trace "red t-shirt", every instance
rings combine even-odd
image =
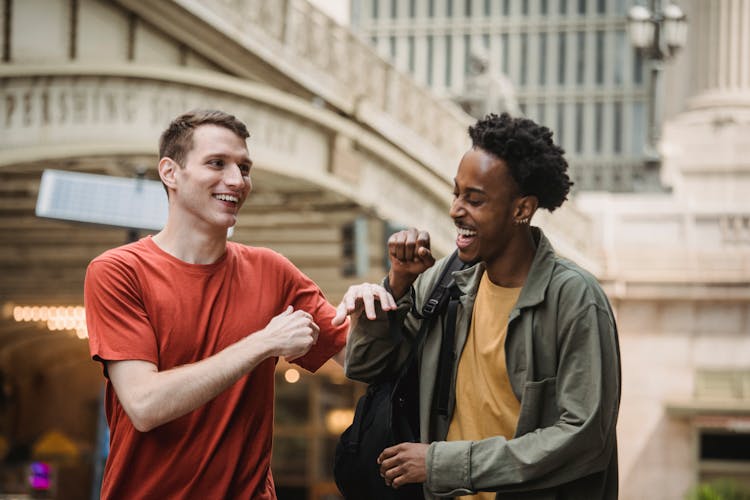
[[[289,305],[310,312],[320,328],[319,340],[307,354],[294,362],[313,372],[345,345],[348,326],[331,327],[335,310],[317,286],[284,257],[270,250],[228,242],[226,254],[216,263],[208,265],[188,264],[161,250],[149,236],[138,241],[106,252],[92,261],[87,270],[84,293],[91,355],[97,360],[144,360],[156,364],[160,371],[205,359],[266,325]],[[276,499],[270,467],[273,421],[275,357],[266,360],[212,401],[188,414],[144,434],[135,429],[120,403],[108,379],[106,385],[106,411],[110,432],[110,452],[105,469],[102,490],[102,499],[229,498]]]

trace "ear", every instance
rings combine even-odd
[[[538,199],[535,195],[520,196],[516,201],[514,211],[514,220],[519,221],[526,221],[523,223],[528,223],[532,218],[538,207]]]
[[[179,168],[179,166],[175,161],[168,157],[164,157],[159,161],[158,170],[161,180],[168,189],[175,189],[176,183],[175,178],[176,172]]]

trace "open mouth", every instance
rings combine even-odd
[[[476,239],[477,231],[464,227],[457,226],[457,236],[456,243],[459,249],[464,249],[468,247]]]
[[[457,230],[459,237],[473,237],[477,235],[476,231],[467,228],[457,227]]]
[[[239,202],[239,197],[233,195],[225,194],[217,194],[213,195],[213,197],[221,201],[228,202],[236,204]]]

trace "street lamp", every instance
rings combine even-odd
[[[685,45],[687,37],[687,19],[680,7],[674,4],[668,4],[662,7],[662,0],[650,0],[650,6],[635,5],[629,10],[628,21],[628,28],[630,39],[632,44],[650,64],[648,130],[647,143],[645,153],[647,164],[656,165],[660,164],[660,157],[658,151],[658,144],[661,126],[661,74],[664,62],[672,57]]]

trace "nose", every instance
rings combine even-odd
[[[247,178],[243,176],[239,166],[233,165],[225,170],[225,175],[224,180],[228,187],[243,188],[246,184],[250,185],[249,177]]]
[[[455,197],[452,202],[451,207],[449,212],[449,216],[454,219],[459,217],[464,214],[464,209],[463,204],[460,197]]]

